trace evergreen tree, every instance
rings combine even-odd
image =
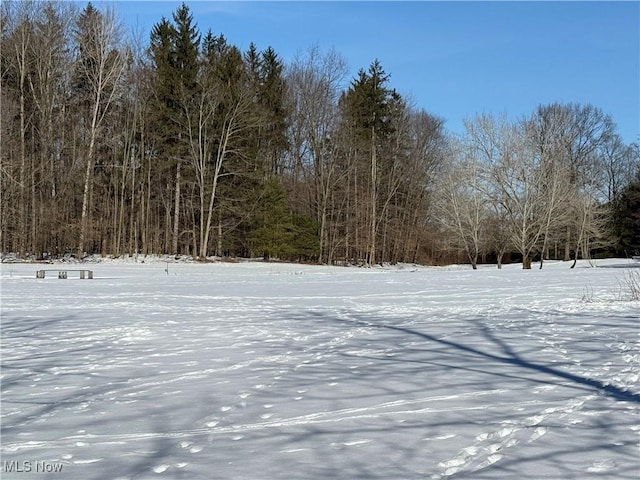
[[[163,157],[163,163],[174,172],[172,250],[177,255],[181,220],[181,209],[182,165],[187,155],[187,146],[185,145],[186,111],[197,90],[198,60],[200,36],[188,7],[183,3],[173,14],[173,24],[164,18],[152,28],[150,42],[150,54],[155,68],[153,125],[158,134],[157,150]]]
[[[175,38],[174,45],[173,66],[177,75],[178,86],[179,94],[187,98],[191,97],[195,92],[197,88],[198,64],[198,59],[200,40],[200,35],[198,31],[188,7],[183,3],[173,14]]]
[[[363,68],[358,73],[357,78],[353,80],[349,89],[343,99],[346,109],[347,118],[354,125],[359,137],[364,140],[364,145],[368,147],[371,140],[372,130],[376,137],[381,139],[388,138],[393,129],[392,105],[399,97],[396,91],[389,88],[388,83],[390,76],[384,70],[379,61],[375,60],[366,72]]]
[[[283,153],[287,148],[286,130],[287,126],[284,102],[285,81],[283,77],[284,65],[272,47],[268,47],[261,55],[259,65],[259,76],[260,82],[258,92],[263,117],[262,126],[260,130],[262,150],[269,173],[276,175],[281,174]]]
[[[177,94],[177,82],[175,78],[174,60],[175,52],[174,44],[176,35],[176,31],[169,21],[164,18],[152,28],[150,39],[150,54],[153,64],[155,77],[154,82],[154,97],[152,101],[152,108],[150,112],[154,126],[154,130],[162,148],[166,149],[176,142],[176,132],[175,118],[179,109]]]
[[[228,188],[228,184],[237,182],[232,178],[246,170],[246,138],[253,129],[252,122],[250,93],[247,88],[247,77],[242,56],[238,48],[228,44],[224,36],[215,36],[208,32],[203,43],[200,104],[204,109],[198,119],[191,123],[200,125],[197,135],[203,139],[201,152],[208,150],[198,163],[197,170],[200,176],[199,185],[200,195],[208,195],[208,204],[201,208],[201,235],[200,256],[206,256],[209,239],[213,237],[212,233],[214,224],[217,225],[217,252],[222,250],[226,210],[232,201],[237,198],[237,193]]]
[[[611,224],[614,237],[619,253],[625,255],[636,255],[640,254],[640,169],[638,169],[635,179],[624,188],[618,200],[614,201],[613,208],[613,212]]]
[[[377,60],[372,63],[367,71],[361,69],[347,92],[343,95],[341,102],[345,113],[346,127],[352,132],[353,142],[349,149],[353,158],[351,162],[355,171],[352,177],[354,197],[353,204],[358,206],[354,211],[355,222],[353,235],[356,240],[357,256],[370,265],[376,263],[377,259],[379,233],[385,229],[381,221],[383,212],[391,199],[392,192],[385,192],[382,181],[392,168],[395,147],[392,137],[395,132],[399,114],[403,111],[404,106],[399,94],[387,86],[389,77]]]
[[[311,260],[317,258],[319,251],[319,243],[317,233],[317,225],[310,219],[295,215],[287,207],[287,196],[286,191],[278,179],[272,178],[266,182],[261,198],[261,202],[255,217],[255,227],[249,236],[252,251],[267,260],[274,258],[285,260]]]

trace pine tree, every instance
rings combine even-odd
[[[268,47],[261,55],[259,66],[259,76],[260,82],[258,91],[259,97],[259,102],[262,112],[263,119],[260,131],[262,151],[269,173],[275,175],[281,174],[282,155],[287,148],[286,130],[287,126],[284,99],[285,82],[283,76],[284,65],[272,47]]]
[[[198,60],[200,36],[188,7],[184,3],[173,13],[173,24],[164,18],[152,28],[150,43],[150,52],[156,72],[155,80],[154,123],[158,132],[158,150],[163,156],[168,168],[175,172],[174,185],[172,244],[172,253],[177,254],[181,220],[181,211],[182,165],[187,154],[187,147],[185,143],[185,108],[193,98],[197,91]]]
[[[376,137],[383,139],[388,137],[393,128],[392,115],[392,100],[398,97],[397,93],[388,87],[390,75],[385,72],[379,61],[375,60],[366,72],[363,68],[358,73],[357,78],[353,80],[344,100],[346,104],[346,114],[350,121],[354,124],[359,135],[363,140],[364,145],[368,146],[371,141],[371,131],[375,132]]]
[[[364,257],[368,265],[376,263],[378,247],[377,243],[380,225],[381,193],[381,182],[384,171],[380,169],[380,160],[388,162],[390,158],[391,140],[397,118],[396,113],[401,109],[395,108],[402,103],[401,96],[387,86],[389,78],[378,60],[372,63],[367,71],[361,69],[347,92],[343,95],[342,102],[348,127],[353,132],[354,142],[352,150],[354,154],[354,164],[359,173],[353,175],[354,204],[360,205],[355,211],[355,236],[359,241],[356,247],[359,251],[358,256]],[[362,190],[363,183],[367,188]]]
[[[173,15],[175,37],[174,44],[173,66],[177,74],[178,88],[179,94],[188,98],[194,94],[197,88],[198,60],[200,37],[197,27],[193,22],[193,18],[187,5],[183,3],[176,11]]]
[[[163,148],[167,148],[172,143],[176,143],[172,139],[176,129],[174,117],[179,109],[176,89],[177,85],[174,68],[175,62],[174,44],[176,35],[176,31],[169,21],[163,17],[152,29],[150,39],[150,54],[155,71],[154,86],[154,95],[151,113],[153,117],[154,128]]]
[[[272,178],[266,182],[261,197],[260,205],[255,216],[255,226],[249,237],[252,250],[254,254],[261,255],[267,261],[272,258],[277,258],[283,260],[309,260],[316,259],[319,252],[319,243],[317,233],[317,225],[312,220],[305,217],[293,214],[287,206],[287,196],[286,191],[278,179]]]

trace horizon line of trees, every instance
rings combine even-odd
[[[376,59],[349,81],[346,63],[339,53],[312,47],[285,64],[271,46],[261,51],[253,44],[244,52],[210,30],[201,33],[186,4],[154,25],[148,40],[126,38],[113,8],[100,10],[89,3],[83,10],[67,2],[3,2],[1,8],[0,251],[39,257],[90,254],[186,254],[203,260],[211,256],[259,257],[325,263],[437,263],[467,261],[475,268],[478,263],[517,260],[526,268],[550,258],[576,261],[599,254],[630,255],[640,254],[640,145],[623,142],[611,117],[595,106],[570,103],[541,105],[528,117],[515,121],[486,113],[467,119],[462,135],[447,134],[443,120],[417,107],[391,87],[390,76]]]

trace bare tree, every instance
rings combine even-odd
[[[84,251],[87,234],[89,226],[87,221],[98,137],[106,115],[120,91],[120,80],[125,70],[126,60],[120,49],[122,32],[112,8],[101,13],[89,4],[79,18],[76,39],[79,57],[76,63],[76,78],[85,94],[89,109],[88,126],[88,142],[84,180],[80,233],[78,245],[78,254],[81,255]]]
[[[29,174],[27,160],[27,150],[28,130],[30,130],[31,113],[27,103],[30,97],[29,93],[29,76],[33,67],[32,45],[35,8],[35,3],[30,1],[23,2],[6,2],[6,8],[3,12],[4,20],[7,24],[3,26],[3,59],[9,64],[5,67],[10,72],[7,76],[12,82],[17,94],[17,102],[19,114],[18,172],[17,185],[19,189],[17,214],[18,222],[18,249],[20,256],[24,255],[27,248],[28,198]]]
[[[537,169],[531,153],[527,148],[522,129],[503,118],[496,120],[493,116],[483,115],[465,123],[466,129],[476,156],[481,160],[486,178],[486,193],[491,202],[500,206],[506,215],[509,232],[510,242],[523,257],[523,269],[530,269],[533,256],[538,252],[544,224],[543,206],[544,201],[538,188],[542,181],[541,170]]]
[[[597,156],[595,168],[595,172],[599,172],[603,175],[602,188],[601,194],[607,202],[611,202],[617,199],[623,189],[633,178],[634,170],[640,162],[640,148],[637,144],[625,145],[620,136],[615,134],[602,143]]]
[[[398,236],[396,252],[391,259],[395,261],[405,261],[416,262],[419,256],[424,254],[423,250],[429,239],[429,219],[434,216],[434,207],[440,181],[439,173],[444,169],[448,141],[443,132],[443,120],[432,115],[423,110],[412,110],[409,116],[409,125],[407,134],[402,143],[402,148],[406,151],[405,164],[400,187],[394,201],[397,208],[396,217]]]
[[[64,112],[65,96],[69,89],[70,51],[70,26],[76,11],[73,5],[60,2],[39,3],[38,17],[34,23],[34,38],[32,43],[33,73],[30,77],[29,83],[34,106],[37,113],[35,124],[38,138],[38,152],[33,152],[34,158],[38,158],[38,198],[36,203],[35,193],[32,203],[37,206],[37,215],[32,216],[32,229],[36,230],[36,216],[39,230],[46,230],[36,237],[39,252],[46,248],[48,231],[55,231],[60,218],[59,206],[63,204],[60,197],[61,190],[63,135],[61,126],[65,123]],[[36,190],[36,180],[32,188]]]
[[[16,217],[16,207],[19,203],[18,198],[20,184],[16,169],[16,165],[11,161],[15,154],[15,142],[13,136],[14,132],[18,130],[15,120],[18,116],[18,103],[8,94],[3,77],[0,92],[0,140],[2,144],[0,151],[0,248],[2,252],[15,251],[16,246],[20,241],[19,237],[20,233],[16,231],[14,221]]]
[[[451,160],[448,171],[442,176],[442,191],[439,199],[440,217],[443,227],[452,233],[462,247],[473,269],[477,269],[477,264],[485,242],[485,230],[489,216],[489,201],[480,184],[481,180],[479,160],[473,155],[473,145],[469,148],[459,139],[452,139],[451,152]]]
[[[346,61],[333,50],[323,54],[316,45],[304,53],[297,56],[287,70],[289,118],[289,137],[292,150],[291,155],[293,162],[292,171],[300,170],[309,192],[306,196],[309,200],[310,209],[319,225],[319,234],[320,248],[319,262],[331,262],[335,248],[335,237],[330,234],[331,224],[336,221],[331,208],[331,202],[338,184],[345,179],[345,172],[338,172],[339,146],[335,138],[338,120],[338,100],[341,86],[346,74]]]
[[[540,252],[540,268],[542,268],[552,234],[556,233],[563,227],[567,225],[571,218],[570,212],[574,197],[574,192],[571,186],[571,168],[567,157],[569,153],[565,150],[562,140],[563,136],[571,117],[568,111],[561,109],[553,109],[549,112],[523,120],[523,132],[530,153],[536,168],[540,172],[538,188],[543,202],[542,233]]]
[[[241,133],[252,126],[248,116],[250,112],[251,98],[249,92],[242,92],[224,109],[220,110],[215,91],[209,90],[203,92],[197,106],[195,121],[188,114],[188,139],[190,147],[190,160],[195,169],[200,205],[200,221],[199,256],[203,259],[207,257],[209,240],[211,233],[217,191],[220,179],[224,175],[223,166],[231,154],[239,154],[237,140]],[[220,125],[217,131],[211,123],[215,115],[219,115]]]
[[[566,181],[572,189],[572,198],[576,200],[587,191],[593,191],[591,186],[604,180],[598,173],[602,170],[597,167],[598,152],[606,142],[610,142],[614,134],[615,126],[610,117],[602,112],[602,110],[591,105],[561,104],[553,104],[540,106],[527,122],[527,134],[534,142],[536,151],[547,163],[551,157],[554,162],[561,162],[566,172]],[[564,210],[573,216],[572,220],[567,222],[564,239],[565,247],[564,259],[569,261],[572,248],[580,231],[584,229],[579,222],[585,219],[580,213],[579,204],[567,204]]]
[[[233,173],[224,169],[226,162],[232,157],[241,157],[245,155],[243,143],[249,130],[256,128],[260,121],[253,108],[253,93],[250,89],[242,57],[237,48],[227,46],[224,41],[218,42],[218,47],[213,48],[214,37],[208,37],[205,41],[205,51],[210,42],[212,47],[201,75],[200,87],[195,95],[191,96],[183,102],[190,162],[195,171],[199,202],[199,236],[198,255],[203,259],[207,257],[215,211],[215,207],[220,179]]]

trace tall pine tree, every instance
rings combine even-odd
[[[187,154],[187,148],[184,141],[185,131],[185,107],[189,104],[196,92],[197,84],[200,36],[188,7],[184,3],[173,13],[173,24],[164,18],[152,28],[150,43],[150,53],[156,72],[155,81],[154,122],[159,134],[158,151],[164,156],[163,161],[174,173],[172,247],[172,253],[177,254],[179,249],[178,242],[180,237],[181,211],[182,166]]]
[[[396,105],[401,102],[400,96],[388,86],[389,75],[383,69],[378,60],[372,63],[367,71],[361,69],[348,90],[341,99],[348,127],[353,132],[354,142],[350,150],[354,158],[353,190],[354,194],[355,237],[357,241],[358,256],[363,259],[370,265],[377,262],[377,242],[380,220],[379,216],[381,195],[381,180],[380,159],[388,156],[396,118]]]

